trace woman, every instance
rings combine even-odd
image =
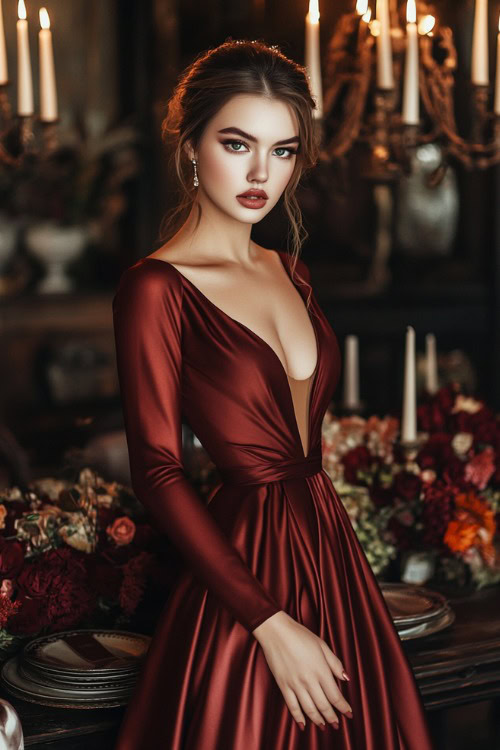
[[[202,55],[184,72],[170,101],[163,131],[174,138],[176,171],[187,195],[177,211],[189,210],[179,229],[160,248],[123,272],[113,305],[117,358],[133,488],[157,524],[181,550],[187,565],[172,591],[155,632],[144,669],[120,730],[116,750],[278,750],[336,748],[347,750],[427,750],[431,745],[415,680],[375,578],[336,491],[321,465],[321,423],[341,372],[338,340],[313,296],[307,266],[299,257],[302,227],[295,192],[300,177],[318,158],[312,118],[313,105],[304,68],[261,42],[229,41]],[[181,455],[181,420],[188,422],[216,464],[222,480],[205,505],[184,476]],[[250,239],[252,225],[265,217],[282,196],[292,233],[293,253],[264,249]]]

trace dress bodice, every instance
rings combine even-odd
[[[260,336],[222,311],[170,263],[148,256],[124,271],[113,301],[113,312],[117,362],[133,490],[156,520],[156,524],[174,540],[201,579],[205,580],[241,622],[251,629],[279,609],[230,546],[185,475],[182,460],[182,420],[188,423],[227,483],[260,485],[296,476],[307,476],[321,470],[321,422],[340,375],[340,354],[337,338],[312,294],[309,313],[317,341],[317,367],[308,382],[292,381],[276,353]],[[304,282],[293,281],[287,253],[280,253],[283,266],[305,303],[310,289],[308,268],[299,258],[298,269]]]

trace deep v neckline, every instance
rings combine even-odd
[[[316,365],[310,376],[304,379],[296,379],[288,374],[279,356],[270,344],[258,334],[242,322],[234,318],[217,305],[208,297],[186,276],[174,265],[168,261],[150,256],[143,257],[140,262],[155,261],[172,267],[182,279],[186,281],[194,291],[214,309],[224,317],[251,335],[267,349],[272,355],[287,383],[288,396],[294,423],[294,427],[303,458],[306,459],[310,456],[311,442],[311,407],[314,389],[319,368],[320,354],[320,342],[313,318],[308,310],[302,294],[293,280],[289,270],[284,262],[280,251],[276,250],[280,262],[293,286],[298,292],[302,300],[316,339]],[[290,381],[300,382],[310,381],[307,409],[307,453],[305,452],[300,434]]]

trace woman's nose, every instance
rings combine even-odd
[[[267,180],[268,176],[268,171],[267,160],[265,156],[259,156],[257,154],[249,172],[248,177],[249,181],[256,180],[260,182]]]

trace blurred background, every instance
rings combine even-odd
[[[359,348],[359,397],[367,414],[398,413],[402,399],[405,329],[415,327],[417,356],[423,356],[428,332],[435,336],[440,385],[454,378],[498,409],[500,401],[500,250],[499,171],[491,145],[499,119],[492,116],[496,74],[497,31],[500,2],[487,2],[487,85],[473,82],[474,2],[457,0],[418,4],[421,91],[418,129],[402,121],[407,2],[389,2],[395,100],[376,100],[378,23],[364,14],[363,0],[322,3],[318,37],[305,42],[307,3],[275,0],[116,2],[75,0],[71,3],[47,2],[55,73],[56,109],[49,90],[41,92],[37,10],[29,8],[27,37],[31,53],[32,109],[19,85],[18,4],[3,2],[8,84],[1,86],[3,107],[0,225],[0,326],[3,355],[0,420],[5,429],[5,453],[21,448],[17,471],[49,472],[99,436],[109,436],[122,428],[112,334],[111,300],[122,270],[158,247],[158,226],[177,196],[159,131],[167,100],[180,72],[198,53],[229,38],[261,38],[303,64],[309,54],[314,89],[319,61],[324,111],[320,123],[324,145],[322,161],[299,190],[308,237],[302,255],[310,267],[316,294],[342,344],[348,335],[357,336]],[[253,230],[256,241],[271,249],[286,247],[286,223],[280,204]],[[435,68],[424,68],[424,42],[434,45]],[[475,77],[484,76],[484,60],[477,59]],[[488,99],[483,108],[476,94],[486,90]],[[342,382],[333,398],[342,405]],[[453,51],[442,31],[451,30]],[[116,461],[124,461],[116,443]],[[476,149],[484,147],[483,164]]]

